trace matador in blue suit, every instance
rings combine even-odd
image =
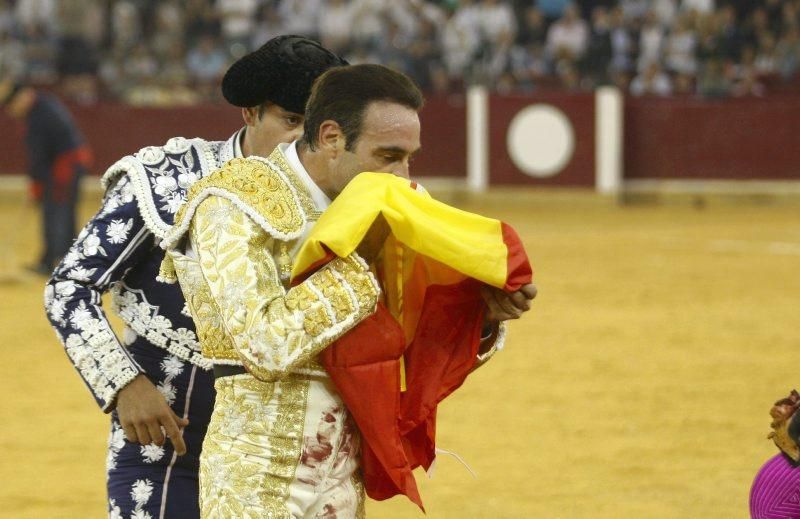
[[[214,402],[213,376],[208,362],[202,358],[195,329],[179,287],[156,279],[165,252],[158,245],[170,229],[191,185],[234,158],[253,155],[266,156],[281,142],[292,142],[302,134],[304,107],[314,80],[329,68],[347,63],[313,41],[297,36],[276,37],[232,65],[221,82],[224,97],[241,109],[245,125],[224,142],[174,137],[162,146],[149,146],[116,162],[101,179],[106,191],[100,211],[87,223],[45,287],[46,312],[68,356],[102,410],[112,415],[107,460],[108,514],[115,518],[198,518],[198,460]],[[111,291],[111,309],[126,325],[120,337],[115,334],[109,323],[100,297]]]

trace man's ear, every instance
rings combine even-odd
[[[259,118],[259,107],[244,107],[241,109],[243,120],[247,126],[254,126]]]
[[[346,138],[341,128],[337,122],[332,120],[326,120],[321,123],[318,133],[319,148],[323,151],[334,157],[345,150],[346,142]]]

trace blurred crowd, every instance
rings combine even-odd
[[[79,102],[92,103],[100,99],[115,99],[138,105],[170,105],[219,101],[218,82],[230,62],[276,35],[290,33],[314,37],[352,63],[381,62],[406,72],[428,92],[454,92],[476,82],[502,93],[554,89],[586,92],[600,85],[614,84],[633,95],[726,97],[731,96],[760,96],[783,91],[800,91],[797,79],[800,62],[800,0],[609,0],[589,1],[543,0],[0,0],[0,69],[35,85],[57,86],[63,94]]]

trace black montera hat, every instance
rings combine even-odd
[[[323,47],[315,41],[300,36],[286,35],[271,39],[261,47],[238,60],[229,68],[222,80],[222,93],[226,100],[234,106],[245,107],[254,107],[268,101],[274,103],[291,112],[303,113],[314,80],[331,67],[347,65],[346,61]]]

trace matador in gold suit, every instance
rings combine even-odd
[[[179,281],[198,331],[203,355],[214,363],[217,398],[200,461],[200,505],[202,517],[323,517],[331,513],[346,517],[363,517],[364,493],[359,471],[359,432],[317,356],[326,347],[375,311],[381,289],[366,263],[356,254],[333,260],[296,286],[288,286],[293,258],[314,223],[331,200],[315,185],[299,160],[295,144],[279,146],[268,158],[235,159],[191,187],[188,200],[176,217],[175,228],[162,245],[168,250],[160,275],[167,280]]]

